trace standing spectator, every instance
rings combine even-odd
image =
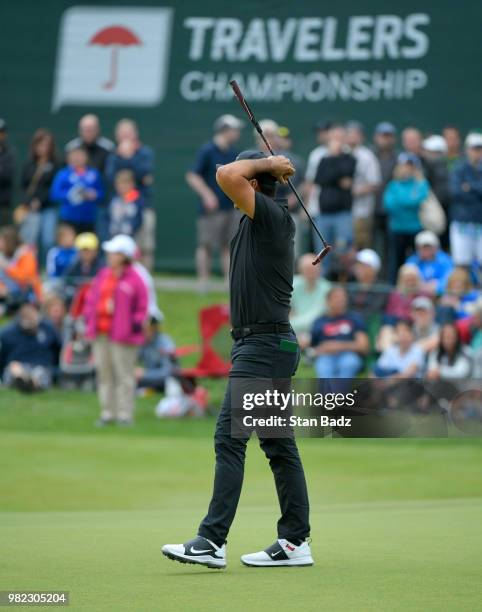
[[[278,183],[276,190],[276,197],[286,199],[288,203],[288,207],[295,226],[294,250],[295,256],[295,261],[297,261],[301,253],[305,252],[305,242],[306,216],[301,213],[301,208],[296,197],[288,185]],[[278,131],[278,136],[277,140],[278,146],[275,152],[277,154],[283,155],[290,160],[296,171],[291,180],[295,188],[299,189],[305,174],[305,167],[304,160],[298,155],[292,151],[292,141],[290,137],[290,131],[287,127],[281,126]]]
[[[443,136],[446,142],[447,146],[447,161],[449,169],[452,170],[455,165],[460,159],[462,156],[461,145],[462,141],[459,129],[452,125],[448,125],[443,128]]]
[[[266,138],[271,145],[273,150],[277,151],[279,144],[279,127],[278,123],[271,119],[261,119],[259,124]],[[271,155],[264,141],[261,137],[256,129],[253,132],[255,145],[256,149],[265,153]]]
[[[451,198],[449,179],[449,168],[447,160],[447,144],[444,138],[439,135],[433,135],[423,140],[423,151],[424,159],[430,162],[432,170],[432,176],[431,185],[433,193],[438,200],[447,216],[448,216]],[[441,243],[444,249],[449,250],[449,232],[447,227],[441,236]]]
[[[389,376],[395,378],[416,378],[422,376],[424,367],[425,357],[424,353],[421,347],[415,343],[412,322],[405,320],[400,320],[396,323],[395,330],[395,343],[385,349],[380,357],[377,361],[374,370],[375,377],[384,377]]]
[[[396,143],[397,136],[395,126],[388,122],[382,122],[376,125],[374,136],[374,152],[379,162],[381,174],[381,183],[377,191],[374,220],[374,248],[382,258],[382,262],[386,262],[388,252],[387,229],[387,216],[383,206],[383,194],[388,184],[392,179],[397,160]]]
[[[110,237],[120,234],[125,234],[133,237],[142,225],[144,202],[140,193],[136,188],[135,178],[132,171],[126,169],[118,172],[114,178],[115,193],[109,205],[109,231]]]
[[[96,363],[99,399],[101,406],[101,415],[98,425],[103,426],[117,421],[120,425],[131,425],[133,418],[136,381],[135,376],[135,366],[139,347],[144,343],[143,326],[147,318],[148,299],[145,284],[132,265],[138,247],[130,236],[119,235],[103,245],[108,257],[108,266],[100,271],[95,278],[87,298],[84,310],[87,337],[94,341],[94,352]]]
[[[145,265],[152,270],[154,266],[156,221],[156,212],[154,206],[152,191],[152,186],[154,179],[154,153],[152,149],[141,142],[136,123],[129,119],[124,119],[118,122],[115,132],[117,147],[107,160],[105,174],[110,187],[113,188],[115,175],[121,170],[128,169],[134,173],[136,185],[144,201],[143,222],[141,227],[136,236],[136,241],[142,253],[142,258]]]
[[[423,173],[429,184],[433,186],[433,172],[432,163],[423,155],[423,139],[420,130],[414,127],[407,127],[402,132],[402,147],[405,152],[414,155],[419,159]]]
[[[47,276],[52,279],[59,279],[65,274],[77,256],[77,250],[75,246],[76,234],[72,226],[68,224],[61,224],[58,229],[57,234],[57,245],[51,248],[47,255],[47,263],[46,268]]]
[[[482,265],[482,134],[476,133],[470,133],[466,139],[466,158],[457,163],[451,174],[451,182],[452,202],[450,210],[451,221],[450,226],[450,240],[452,256],[455,264],[459,266],[470,266],[475,262],[478,266]]]
[[[98,171],[94,168],[87,166],[87,154],[83,148],[73,148],[68,152],[67,159],[68,165],[59,171],[56,175],[50,191],[50,199],[60,203],[59,217],[61,222],[70,223],[78,233],[94,231],[95,226],[97,206],[103,197],[104,191],[101,177]]]
[[[13,387],[25,392],[30,392],[47,389],[51,385],[60,350],[60,340],[58,334],[50,323],[42,319],[37,304],[27,302],[22,305],[19,311],[17,320],[2,330],[0,334],[0,369],[5,386]]]
[[[429,195],[429,184],[422,176],[420,162],[418,157],[410,153],[401,153],[398,158],[393,180],[389,183],[384,193],[384,207],[387,213],[390,233],[389,252],[389,280],[393,285],[396,280],[399,267],[405,261],[408,251],[413,249],[415,235],[422,230],[419,218],[419,208]]]
[[[31,246],[23,244],[16,228],[9,225],[0,229],[0,312],[11,306],[13,306],[23,299],[32,297],[41,298],[41,284],[38,272],[38,265],[35,253]]]
[[[15,173],[15,154],[8,142],[7,127],[5,120],[0,118],[0,227],[8,224],[10,219],[10,209]]]
[[[373,221],[375,212],[376,194],[379,189],[382,179],[379,162],[373,152],[364,145],[364,135],[362,125],[354,120],[346,124],[346,141],[356,161],[356,166],[352,189],[353,199],[353,206],[352,210],[354,227],[354,242],[357,249],[365,249],[372,246],[373,238]]]
[[[299,274],[294,277],[293,282],[292,306],[290,314],[290,322],[298,338],[299,343],[304,347],[307,343],[307,338],[317,317],[324,313],[326,305],[326,296],[331,287],[331,283],[321,276],[318,267],[311,265],[316,255],[309,253],[300,257],[298,264]]]
[[[57,214],[53,203],[50,199],[50,188],[59,167],[55,149],[55,141],[53,135],[50,131],[40,128],[34,133],[31,141],[29,158],[23,165],[21,177],[21,185],[24,195],[23,206],[26,216],[21,225],[20,233],[26,243],[39,246],[43,258],[55,242],[55,233],[57,218]]]
[[[352,378],[358,374],[364,365],[364,356],[368,353],[369,343],[364,324],[360,317],[347,311],[348,301],[346,291],[341,287],[333,287],[327,295],[327,310],[326,314],[316,319],[313,325],[311,343],[316,355],[315,368],[318,378]]]
[[[445,288],[449,276],[453,269],[452,257],[440,249],[440,243],[438,237],[431,231],[425,230],[416,235],[415,242],[416,252],[407,259],[406,263],[416,265],[420,272],[423,282],[423,292],[430,295],[441,295]]]
[[[440,330],[440,340],[438,349],[431,352],[428,359],[427,376],[430,380],[439,380],[466,379],[470,377],[472,370],[472,359],[470,353],[462,344],[460,334],[456,326],[450,323],[445,323]]]
[[[330,130],[328,141],[328,150],[321,160],[316,173],[315,182],[321,189],[319,196],[319,207],[318,216],[314,219],[317,226],[328,242],[334,246],[339,252],[343,252],[351,244],[353,236],[352,207],[352,191],[356,162],[354,156],[346,150],[345,141],[345,130],[341,127],[335,127]],[[323,246],[318,236],[313,233],[313,238],[315,242],[315,249],[318,253]]]
[[[88,160],[87,162],[89,166],[98,170],[101,175],[104,173],[106,162],[110,152],[114,150],[114,143],[110,140],[102,136],[98,117],[93,114],[87,114],[80,118],[78,126],[78,136],[67,143],[65,149],[67,155],[73,149],[82,148],[86,151]]]
[[[233,209],[233,204],[220,188],[215,180],[217,165],[231,164],[236,158],[236,151],[235,146],[239,139],[243,122],[231,115],[223,115],[215,121],[213,128],[214,132],[212,140],[206,143],[199,149],[196,160],[192,168],[186,174],[186,181],[191,188],[199,197],[197,228],[196,267],[199,282],[204,285],[209,279],[211,271],[213,249],[220,253],[223,272],[227,276],[229,268],[229,243],[236,229],[234,225],[239,216]]]
[[[322,157],[326,154],[329,132],[333,125],[331,121],[323,120],[317,123],[314,128],[316,135],[317,146],[311,151],[308,157],[303,187],[303,191],[308,205],[309,212],[314,215],[318,214],[319,210],[319,192],[320,188],[315,183],[316,173]]]

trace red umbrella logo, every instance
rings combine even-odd
[[[141,40],[130,30],[122,26],[111,26],[98,31],[89,41],[89,45],[98,45],[111,47],[110,75],[109,80],[102,85],[104,89],[111,89],[117,84],[118,68],[118,60],[119,48],[123,46],[142,45]]]

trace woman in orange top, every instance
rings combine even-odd
[[[33,248],[22,243],[18,232],[13,226],[8,226],[0,229],[0,302],[7,302],[21,300],[23,296],[28,294],[29,290],[33,291],[38,300],[41,295],[41,284],[38,272],[38,265],[35,252]]]

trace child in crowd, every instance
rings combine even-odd
[[[83,148],[75,147],[67,152],[67,165],[56,174],[49,197],[60,204],[59,216],[61,221],[71,224],[77,232],[94,231],[95,227],[97,208],[104,195],[104,189],[100,173],[87,165],[87,153]]]
[[[103,265],[103,260],[99,252],[99,240],[95,234],[89,232],[85,232],[78,235],[75,240],[76,256],[71,263],[66,269],[63,274],[66,284],[70,286],[76,286],[81,285],[92,280]]]
[[[167,377],[175,376],[177,368],[175,360],[175,345],[172,339],[166,334],[162,332],[161,325],[162,319],[151,317],[149,322],[145,329],[146,343],[140,348],[139,359],[140,365],[135,371],[138,388],[148,388],[162,391]]]
[[[109,232],[111,237],[120,234],[128,235],[134,237],[136,233],[142,226],[144,201],[140,193],[136,188],[135,177],[133,172],[129,169],[120,170],[116,175],[114,183],[115,189],[115,194],[110,203],[109,208]]]
[[[375,376],[380,377],[389,376],[399,378],[414,378],[422,376],[423,372],[425,356],[423,350],[415,341],[412,322],[406,320],[399,320],[395,326],[396,338],[396,342],[382,353],[375,366],[374,371]]]
[[[66,271],[71,265],[77,254],[77,250],[75,246],[76,234],[75,230],[71,225],[63,223],[59,227],[57,231],[57,245],[51,248],[47,254],[46,270],[48,278],[59,278],[63,276]]]

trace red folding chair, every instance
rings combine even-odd
[[[227,377],[231,364],[228,356],[230,351],[231,339],[229,334],[230,326],[230,314],[228,305],[213,305],[200,310],[199,319],[202,346],[193,346],[179,347],[176,352],[176,356],[183,356],[193,352],[200,351],[201,355],[196,367],[182,369],[181,374],[187,377]]]

